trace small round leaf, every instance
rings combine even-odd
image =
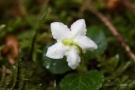
[[[74,74],[70,74],[63,78],[61,82],[60,81],[60,86],[61,90],[99,90],[97,89],[101,88],[102,84],[104,80],[104,78],[103,74],[95,70],[91,70],[93,71],[90,71],[86,73],[83,75],[79,75],[75,73]]]
[[[100,55],[104,53],[107,47],[107,41],[103,31],[99,28],[97,27],[88,27],[87,33],[86,36],[87,36],[91,39],[97,44],[98,48],[95,50],[94,51],[99,54],[100,54]],[[91,52],[87,51],[85,55],[86,59],[90,59],[95,57],[94,56]]]

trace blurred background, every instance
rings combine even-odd
[[[87,52],[85,56],[88,60],[86,64],[89,70],[93,69],[97,69],[104,73],[105,80],[101,90],[135,90],[135,80],[134,76],[135,72],[135,64],[130,54],[135,52],[135,0],[10,0],[6,1],[4,0],[0,0],[0,76],[2,77],[3,70],[1,69],[3,64],[6,68],[6,76],[10,75],[12,72],[12,67],[17,63],[16,59],[18,56],[18,51],[20,46],[22,50],[22,63],[26,70],[27,85],[31,88],[36,85],[41,85],[40,88],[42,90],[53,90],[54,84],[56,84],[56,88],[60,88],[59,84],[61,80],[66,74],[74,71],[67,67],[62,71],[60,65],[57,67],[53,66],[52,62],[48,61],[44,55],[46,52],[46,48],[56,41],[52,37],[50,27],[50,23],[55,22],[61,22],[69,26],[75,21],[82,18],[85,19],[87,28],[90,33],[92,41],[93,40],[98,44],[99,48],[95,56],[93,57],[89,57],[89,52]],[[120,37],[114,34],[107,25],[108,22],[111,23],[120,35]],[[40,19],[48,9],[48,12],[44,23],[39,27],[38,25]],[[126,50],[124,45],[121,43],[125,42],[131,50],[130,51]],[[122,87],[119,85],[123,83],[128,86]],[[107,18],[107,22],[102,20],[103,18]],[[37,26],[39,28],[38,32],[36,30]],[[51,68],[47,67],[49,64]],[[119,84],[117,85],[113,84]]]

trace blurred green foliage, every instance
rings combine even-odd
[[[97,90],[101,87],[104,80],[103,78],[103,74],[97,71],[93,71],[95,70],[91,71],[90,71],[81,76],[82,75],[74,74],[76,73],[70,74],[65,77],[64,78],[61,82],[60,84],[61,90],[75,90],[73,89],[80,90],[90,90],[88,89],[93,90]]]
[[[0,0],[0,56],[0,68],[2,68],[2,65],[11,70],[12,66],[8,61],[8,58],[2,55],[2,50],[4,45],[4,40],[8,35],[12,34],[18,39],[20,47],[22,48],[22,63],[26,70],[25,72],[26,82],[29,86],[29,88],[39,85],[41,90],[47,90],[60,89],[60,85],[67,82],[61,79],[65,78],[69,79],[67,75],[72,75],[69,73],[76,72],[75,70],[71,70],[67,65],[63,66],[66,62],[66,59],[62,62],[55,61],[44,57],[46,50],[44,50],[48,47],[48,43],[53,43],[54,41],[52,37],[50,27],[50,23],[55,22],[61,22],[69,26],[78,19],[83,18],[85,19],[87,28],[87,34],[90,38],[96,42],[99,47],[96,51],[91,52],[87,52],[85,55],[87,60],[85,60],[85,64],[89,70],[97,69],[100,72],[104,74],[104,82],[101,88],[99,87],[102,90],[135,90],[135,80],[134,76],[135,70],[135,65],[131,59],[121,45],[107,28],[104,23],[100,21],[97,17],[87,10],[82,11],[81,8],[86,6],[85,5],[83,0],[10,0],[6,3],[4,0]],[[135,18],[135,13],[131,12],[130,8],[126,6],[120,11],[115,10],[113,12],[106,7],[106,3],[102,0],[91,0],[90,5],[93,5],[93,8],[103,13],[110,21],[116,28],[130,47],[133,52],[135,52],[135,47],[134,49],[135,41],[135,23],[134,16]],[[34,44],[33,57],[29,59],[33,39],[36,32],[37,26],[39,30]],[[42,26],[39,26],[39,21],[43,14],[47,9],[49,10],[46,18]],[[135,7],[135,0],[130,0],[131,4]],[[77,78],[75,81],[79,81],[79,77],[74,76],[70,76]],[[49,70],[47,67],[48,63],[51,67]],[[52,66],[57,63],[58,67]],[[1,70],[0,75],[2,78],[2,72]],[[74,84],[79,84],[78,82]],[[96,88],[92,90],[97,90]]]

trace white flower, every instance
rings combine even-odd
[[[80,62],[80,58],[79,54],[83,52],[86,52],[86,50],[90,50],[97,49],[97,45],[89,38],[86,35],[85,37],[86,33],[86,28],[85,21],[84,19],[80,19],[78,20],[72,24],[70,29],[65,25],[64,24],[59,22],[55,22],[51,23],[51,29],[53,37],[53,38],[57,40],[57,43],[48,48],[48,50],[46,56],[50,58],[56,59],[60,59],[64,57],[62,56],[66,56],[67,57],[67,61],[70,68],[75,69],[78,65]]]

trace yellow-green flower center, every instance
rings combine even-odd
[[[75,46],[77,47],[80,52],[81,55],[82,53],[82,49],[77,43],[73,42],[74,41],[70,38],[66,38],[62,40],[62,43],[65,45],[70,47],[74,45]]]

